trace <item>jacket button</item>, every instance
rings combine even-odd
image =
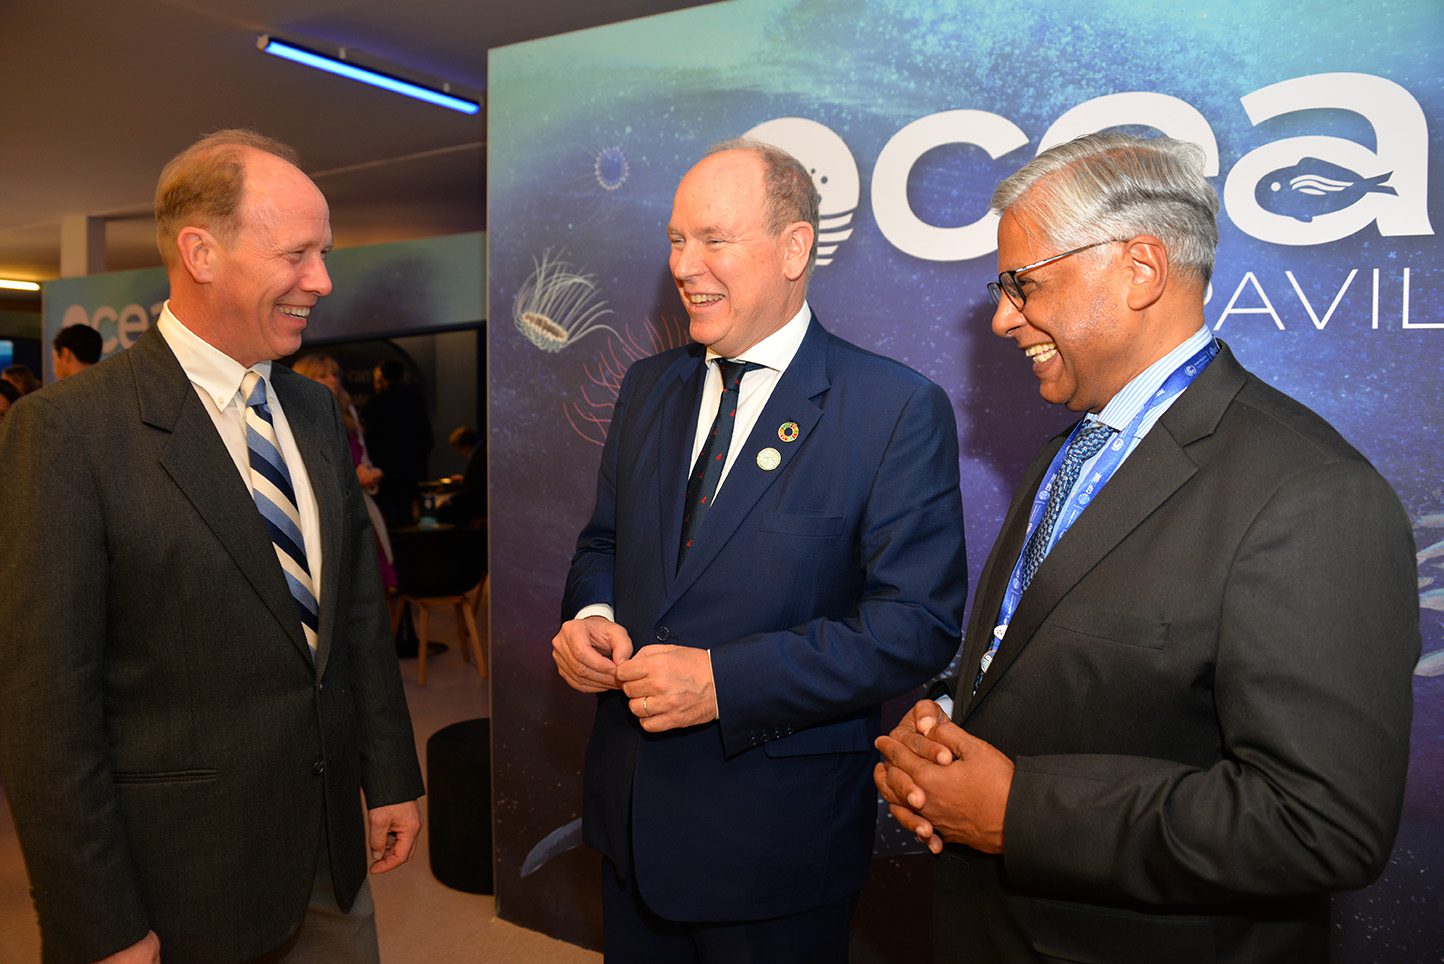
[[[320,775],[325,771],[325,764],[324,760],[318,760],[313,765],[313,774]]]
[[[667,627],[661,626],[656,629],[654,634],[657,641],[662,642],[666,642],[670,637],[670,633]]]

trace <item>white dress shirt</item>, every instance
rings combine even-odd
[[[755,363],[763,367],[746,373],[741,382],[733,433],[716,492],[721,492],[729,473],[779,380],[800,347],[811,318],[810,308],[805,301],[800,310],[781,328],[730,360],[708,348],[704,359],[707,369],[692,452],[688,465],[689,476],[709,435],[719,407],[723,386],[718,360],[726,360]],[[714,506],[718,496],[714,494],[712,501]]]
[[[745,374],[739,389],[739,402],[732,436],[717,490],[719,495],[731,469],[782,375],[795,356],[805,336],[812,316],[809,305],[805,301],[799,311],[782,327],[732,359],[727,359],[707,348],[705,360],[707,368],[694,441],[688,465],[688,475],[701,452],[719,408],[722,391],[722,377],[717,365],[719,359],[757,363],[762,367]],[[577,619],[599,614],[613,621],[615,612],[609,604],[598,603],[586,606],[579,611]],[[718,495],[714,495],[711,504],[715,505]]]
[[[242,381],[248,370],[254,370],[266,380],[268,401],[276,434],[297,501],[305,550],[317,601],[321,598],[322,552],[318,508],[303,458],[296,445],[279,398],[270,385],[272,361],[261,361],[248,369],[198,336],[173,314],[167,301],[157,322],[157,328],[188,377],[228,451],[248,492],[252,491],[245,423],[245,401],[241,393]]]

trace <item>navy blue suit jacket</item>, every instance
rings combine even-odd
[[[585,765],[584,838],[635,879],[652,910],[673,920],[748,920],[800,912],[858,892],[867,874],[877,805],[871,778],[880,702],[922,684],[956,652],[967,586],[955,419],[944,391],[914,371],[831,336],[814,320],[741,451],[680,570],[677,565],[683,505],[705,371],[702,345],[673,350],[634,364],[620,391],[603,456],[594,515],[579,538],[562,609],[565,620],[590,603],[609,603],[637,647],[658,642],[710,649],[721,719],[714,723],[662,734],[644,734],[618,690],[601,695]],[[755,458],[766,447],[781,454],[777,468],[764,471]],[[788,421],[800,427],[796,441],[784,443],[777,432]]]

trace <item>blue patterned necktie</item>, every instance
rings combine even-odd
[[[258,372],[247,371],[242,383],[242,392],[246,400],[246,434],[251,482],[254,500],[269,534],[281,568],[297,607],[305,638],[314,658],[318,636],[318,606],[301,530],[300,517],[290,475],[280,449],[268,402],[266,381]]]
[[[1024,565],[1021,575],[1022,590],[1026,590],[1048,552],[1048,545],[1062,510],[1078,479],[1083,465],[1104,448],[1116,430],[1098,420],[1083,429],[1072,442],[1055,478],[1043,518],[1030,539],[1024,553]]]
[[[758,364],[723,360],[716,362],[722,378],[723,389],[718,409],[709,434],[688,481],[684,511],[682,535],[677,564],[679,569],[689,549],[715,496],[732,439],[742,379],[747,372],[762,367]]]

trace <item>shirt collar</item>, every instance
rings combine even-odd
[[[238,397],[245,374],[253,369],[269,382],[272,362],[268,360],[259,362],[249,369],[207,342],[188,328],[171,310],[167,300],[157,322],[157,327],[189,379],[214,401],[218,410],[224,410]]]
[[[780,372],[785,370],[799,349],[807,331],[811,318],[810,306],[805,300],[798,312],[782,327],[743,352],[733,360],[750,362]],[[723,357],[708,347],[705,362],[710,366]]]
[[[1144,405],[1169,377],[1184,361],[1204,348],[1214,336],[1205,324],[1188,338],[1128,382],[1105,406],[1095,419],[1119,431],[1128,427]]]

